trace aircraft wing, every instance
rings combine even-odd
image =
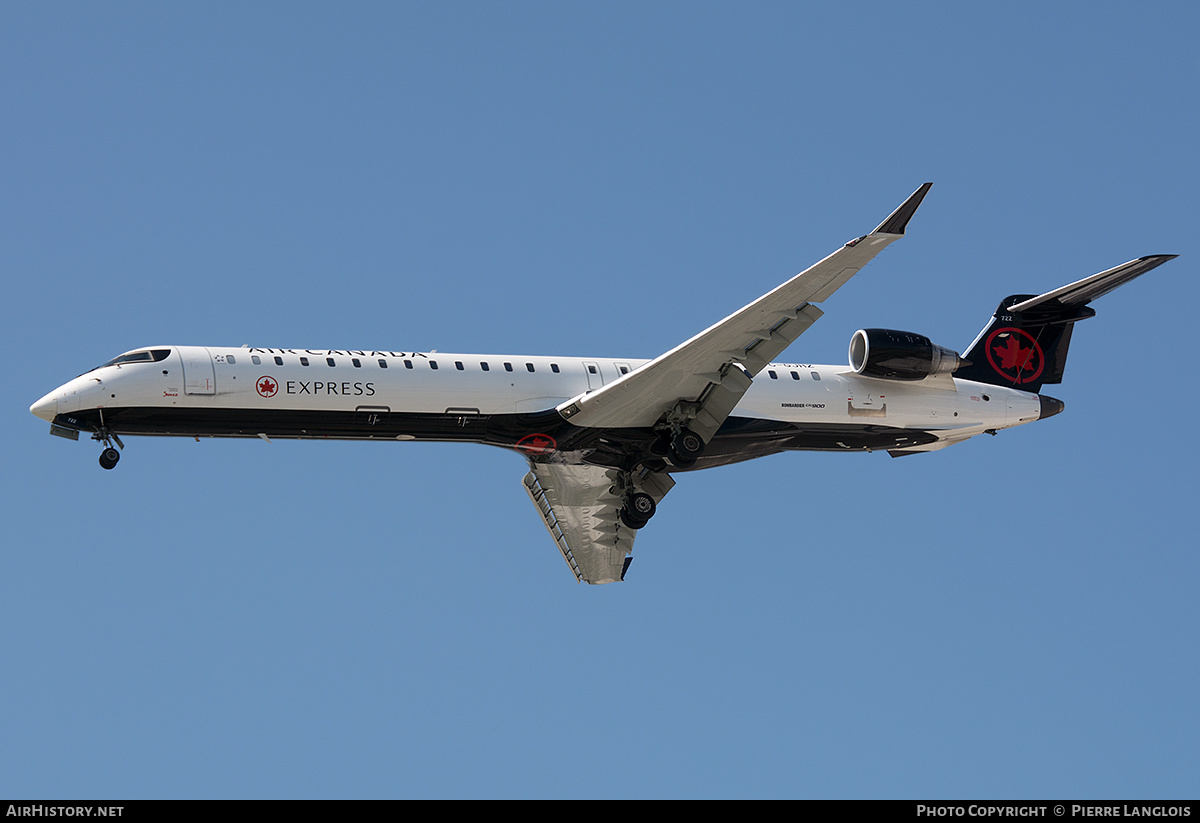
[[[587,427],[651,427],[682,402],[692,404],[689,427],[706,441],[712,437],[752,383],[752,378],[823,314],[813,304],[826,300],[886,246],[903,235],[906,226],[932,184],[926,182],[874,231],[851,242],[757,300],[661,356],[597,390],[582,394],[556,407],[562,416],[575,425]]]
[[[523,481],[525,488],[561,553],[578,581],[594,584],[622,581],[629,562],[636,531],[625,526],[619,518],[622,499],[617,489],[619,470],[583,464],[532,463]],[[675,482],[665,473],[646,474],[640,489],[651,495],[657,504],[673,486]]]

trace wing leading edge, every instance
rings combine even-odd
[[[822,303],[889,244],[904,235],[905,228],[933,183],[925,183],[871,233],[861,236],[757,300],[666,353],[604,387],[580,395],[558,406],[559,413],[573,424],[586,427],[652,427],[684,403],[693,404],[687,411],[690,429],[708,442],[748,389],[754,376],[788,347],[823,314],[813,303]]]

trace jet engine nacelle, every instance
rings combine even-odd
[[[850,365],[857,374],[872,377],[896,380],[920,380],[935,374],[948,374],[967,362],[955,351],[933,344],[928,337],[912,333],[887,329],[863,329],[855,332],[850,342],[849,351]]]

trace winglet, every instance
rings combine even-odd
[[[926,182],[900,206],[878,227],[871,233],[880,234],[903,235],[908,223],[931,187],[933,182]]]

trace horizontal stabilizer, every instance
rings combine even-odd
[[[1136,259],[1049,292],[1010,306],[1008,311],[1023,312],[1056,299],[1060,305],[1069,306],[1084,305],[1176,257],[1178,255],[1154,255]]]

